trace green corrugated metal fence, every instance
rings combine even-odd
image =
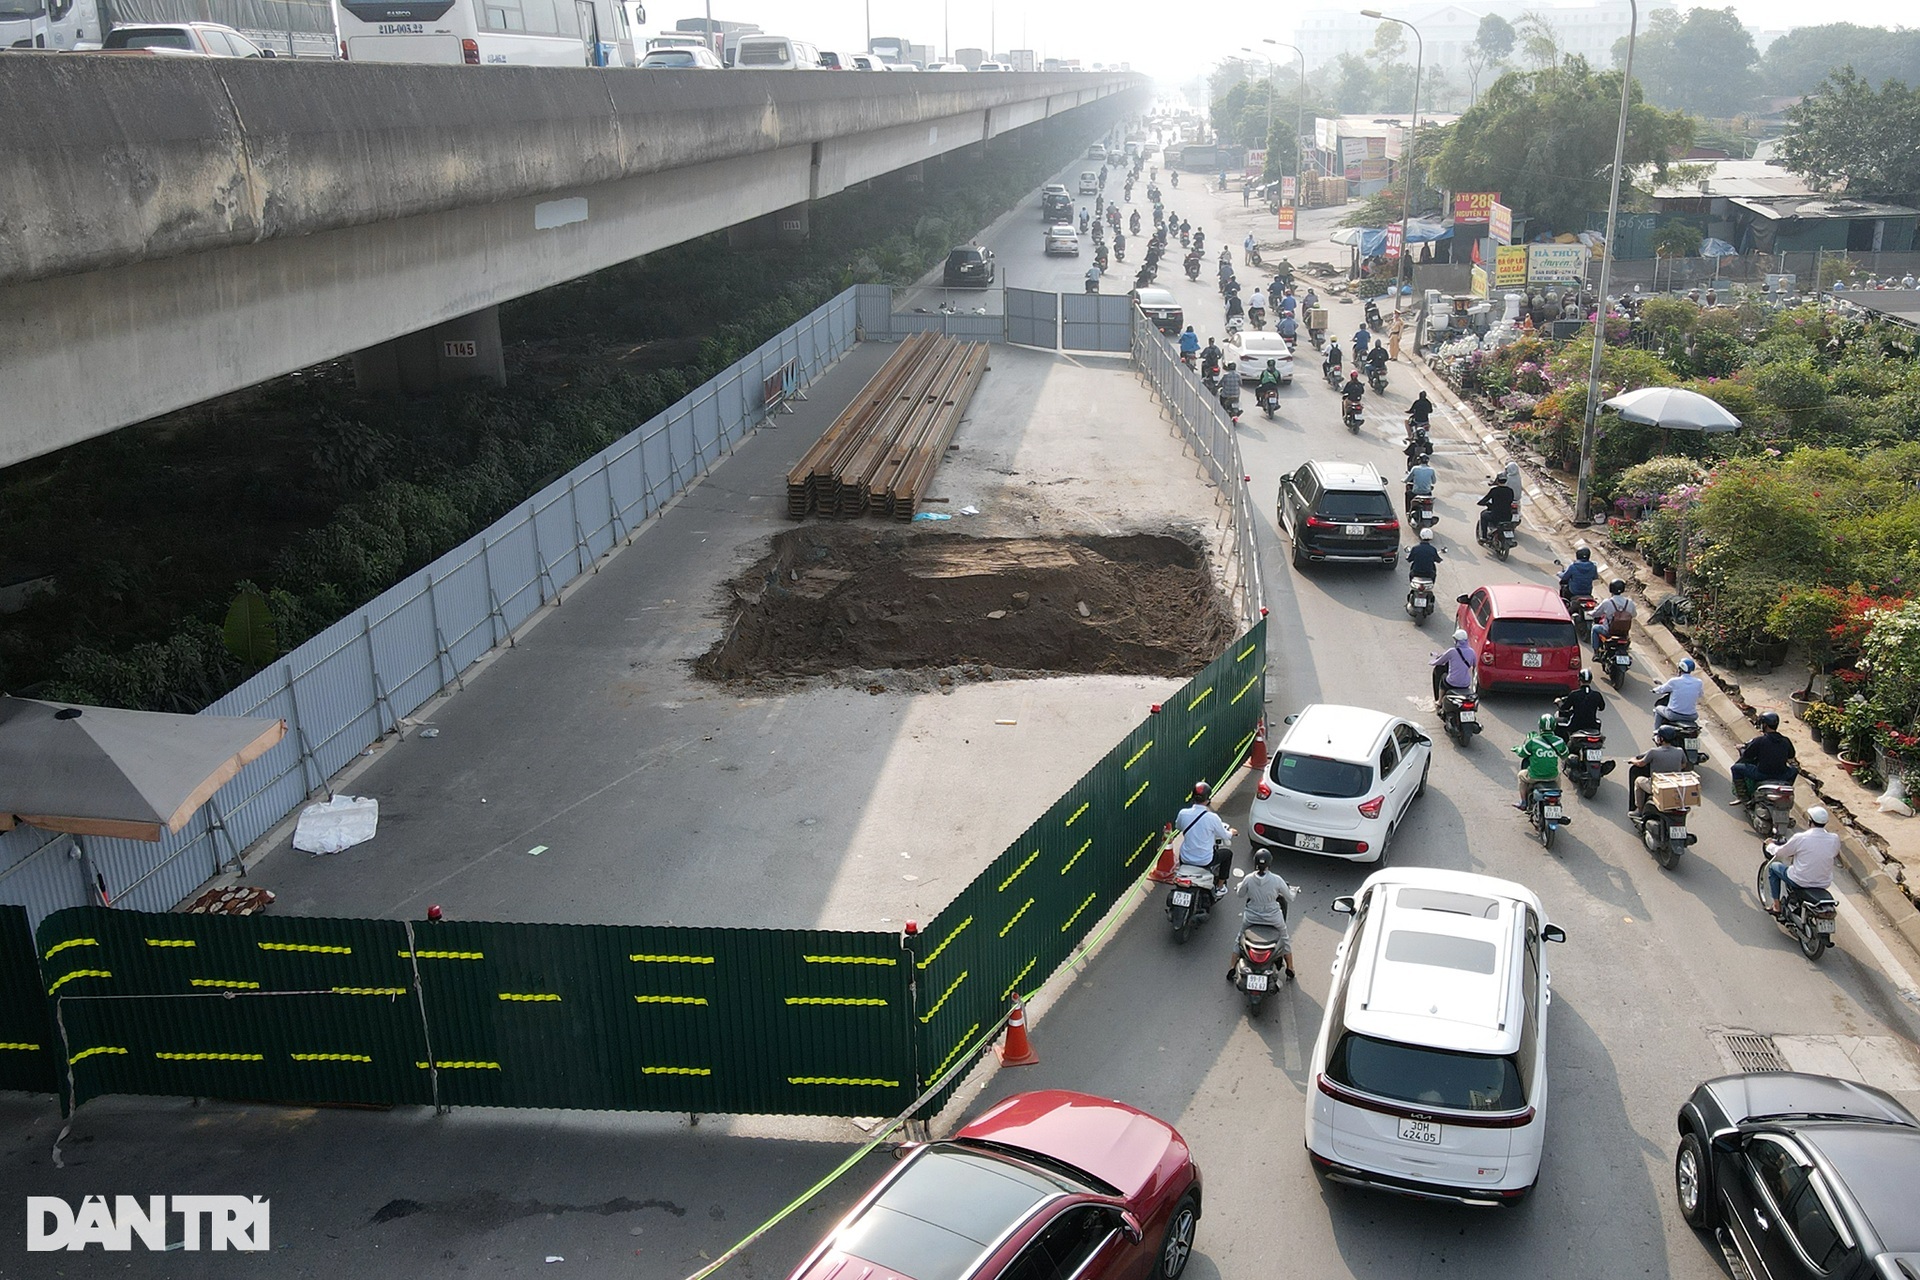
[[[1246,756],[1262,706],[1266,624],[1259,623],[1108,753],[911,942],[889,933],[142,914],[94,907],[67,908],[41,921],[37,963],[20,908],[0,918],[0,1087],[60,1090],[69,1107],[105,1093],[227,1097],[296,1103],[341,1102],[867,1116],[898,1114],[1002,1015],[1010,992],[1035,990],[1151,865],[1163,830],[1197,778],[1218,779]]]

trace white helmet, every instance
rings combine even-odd
[[[1434,536],[1432,529],[1428,528],[1422,528],[1419,535],[1419,539],[1424,542],[1429,542],[1433,540]]]
[[[1823,827],[1828,823],[1830,815],[1824,807],[1814,806],[1808,810],[1809,821],[1814,825]]]
[[[1463,629],[1456,629],[1452,638],[1457,642],[1465,642],[1469,640],[1469,634]]]

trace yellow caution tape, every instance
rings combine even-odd
[[[1123,808],[1131,808],[1134,803],[1139,799],[1150,786],[1150,780],[1142,782],[1136,790],[1128,799],[1123,806]]]
[[[1124,865],[1130,867],[1134,861],[1160,838],[1163,833],[1156,831],[1150,831]]]
[[[1190,712],[1197,708],[1203,701],[1213,693],[1213,687],[1209,686],[1198,695],[1189,703],[1187,708]]]
[[[1024,978],[1037,965],[1037,956],[1032,958],[1002,993],[1003,1000],[1013,993]]]
[[[190,985],[198,987],[204,987],[257,990],[261,988],[261,983],[253,981],[195,978],[190,980]]]
[[[81,1051],[69,1059],[69,1065],[76,1065],[81,1061],[92,1056],[104,1054],[113,1055],[128,1055],[129,1051],[126,1047],[110,1046],[96,1046]]]
[[[497,995],[499,1000],[509,1002],[559,1002],[563,999],[559,994],[547,993],[508,993],[504,992]]]
[[[1003,892],[1016,880],[1039,855],[1040,851],[1036,849],[1004,880],[998,886],[998,891]]]
[[[190,939],[166,939],[146,938],[145,942],[148,947],[163,948],[171,947],[178,948],[192,948],[197,946],[197,941]]]
[[[292,1060],[306,1062],[339,1061],[370,1063],[374,1060],[370,1055],[347,1053],[293,1053],[289,1055]]]
[[[1064,826],[1071,827],[1077,819],[1085,813],[1090,807],[1090,801],[1084,802],[1076,809],[1072,815],[1065,820]]]
[[[898,962],[893,958],[878,956],[845,956],[803,955],[804,962],[818,964],[844,964],[894,966]]]
[[[658,1003],[700,1005],[707,1005],[708,1001],[705,997],[673,995],[637,995],[633,998],[640,1003]]]
[[[289,943],[284,942],[260,942],[256,944],[261,950],[327,954],[352,954],[352,947],[342,945]]]
[[[1197,742],[1208,730],[1209,726],[1203,724],[1190,738],[1187,744],[1189,748],[1193,747]]]
[[[60,952],[73,947],[86,946],[99,946],[100,944],[96,938],[86,937],[88,938],[76,938],[65,940],[50,947],[45,954],[44,958],[49,959]]]
[[[0,1051],[26,1051],[30,1052],[40,1050],[41,1046],[37,1043],[23,1042],[0,1042]]]
[[[1090,847],[1093,841],[1090,836],[1066,862],[1061,869],[1060,874],[1065,875],[1071,868]]]
[[[1246,693],[1250,691],[1261,678],[1261,674],[1257,672],[1234,696],[1230,701],[1230,705],[1236,704]]]
[[[1148,739],[1124,764],[1123,769],[1129,769],[1143,757],[1154,744],[1154,739]]]
[[[937,958],[973,921],[973,916],[968,916],[948,934],[935,950],[917,964],[917,968],[924,970],[934,962]]]
[[[79,978],[88,977],[109,978],[113,976],[110,971],[99,969],[82,969],[73,971],[56,980],[48,990],[49,995],[54,994],[63,985],[69,981]]]
[[[884,1006],[888,1003],[884,998],[872,997],[855,998],[841,997],[786,997],[785,1004],[789,1006],[808,1005]]]
[[[920,1020],[924,1024],[930,1022],[940,1009],[953,993],[968,977],[968,971],[963,970],[961,974],[953,981],[941,996]]]
[[[788,1083],[792,1085],[821,1085],[899,1087],[899,1081],[871,1078],[803,1077],[788,1077]]]
[[[1026,902],[1007,922],[1000,930],[998,936],[1003,939],[1017,922],[1031,907],[1036,899],[1030,897]]]
[[[408,994],[408,989],[403,987],[332,987],[329,992],[336,994],[378,996],[399,996]]]
[[[1239,759],[1245,755],[1258,733],[1257,727],[1254,732],[1249,734],[1238,743],[1235,749],[1235,760]]]
[[[980,1024],[976,1022],[960,1037],[952,1049],[928,1075],[928,1079],[937,1081],[954,1059],[967,1045],[973,1036],[979,1029]]]
[[[709,1076],[713,1074],[710,1068],[664,1066],[642,1066],[643,1074],[651,1075],[655,1074]]]
[[[499,1062],[477,1061],[436,1061],[430,1064],[424,1061],[416,1061],[416,1067],[420,1069],[426,1069],[430,1066],[441,1070],[466,1069],[501,1070]]]
[[[1061,927],[1061,933],[1067,932],[1096,897],[1096,893],[1089,893],[1080,905]]]
[[[629,959],[634,962],[666,963],[715,964],[715,958],[711,956],[650,954],[632,954]]]
[[[1249,644],[1247,648],[1240,652],[1236,657],[1236,662],[1243,661],[1250,655],[1255,652],[1257,645],[1253,644]]]
[[[156,1052],[154,1056],[159,1060],[180,1061],[196,1061],[203,1060],[226,1061],[264,1061],[264,1055],[257,1053],[191,1052],[180,1053],[169,1052]]]
[[[418,950],[411,952],[402,949],[398,954],[400,958],[469,960],[480,960],[484,958],[484,953],[476,951]]]

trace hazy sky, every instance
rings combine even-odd
[[[1188,77],[1264,36],[1288,40],[1294,6],[1271,6],[1273,17],[1261,23],[1247,17],[1269,7],[1231,3],[1200,6],[1127,0],[1044,5],[1014,0],[713,0],[714,19],[756,22],[765,30],[807,39],[824,48],[863,48],[870,9],[872,34],[900,36],[939,48],[947,22],[953,47],[989,47],[990,34],[997,30],[997,48],[1029,47],[1047,56],[1079,57],[1084,63],[1129,61],[1134,68],[1177,79]],[[1783,29],[1826,21],[1849,21],[1864,25],[1915,25],[1914,6],[1907,0],[1860,0],[1841,9],[1813,11],[1800,0],[1743,0],[1733,6],[1747,24],[1764,29]],[[699,0],[647,0],[650,26],[669,27],[679,18],[703,16]],[[1383,7],[1369,0],[1358,0],[1352,8]],[[1321,7],[1312,0],[1304,0],[1302,7]]]

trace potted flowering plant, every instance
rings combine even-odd
[[[1845,726],[1845,713],[1841,707],[1829,702],[1813,701],[1807,707],[1803,717],[1809,729],[1816,737],[1827,752],[1836,754],[1839,750]]]

